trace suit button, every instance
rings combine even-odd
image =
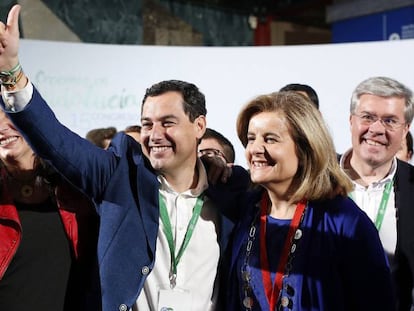
[[[127,305],[125,304],[121,304],[119,307],[119,311],[127,311],[128,309]]]
[[[143,268],[142,266],[141,272],[143,275],[147,275],[150,271],[150,270],[148,266],[144,266]]]

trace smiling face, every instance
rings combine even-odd
[[[400,148],[404,138],[408,130],[408,125],[406,124],[394,130],[387,130],[380,121],[375,122],[370,125],[364,125],[357,116],[351,114],[350,119],[353,153],[352,157],[357,161],[361,161],[373,168],[383,167],[390,164],[393,158]],[[403,98],[394,97],[386,98],[364,93],[360,98],[355,113],[356,115],[367,114],[375,116],[379,118],[392,118],[401,123],[405,123],[404,115],[405,101]]]
[[[295,148],[295,143],[290,135],[285,117],[278,111],[272,112],[262,112],[255,115],[249,121],[245,154],[249,166],[251,178],[253,182],[261,184],[266,188],[278,187],[279,191],[286,192],[290,186],[298,169],[298,159]]]
[[[16,129],[5,113],[1,111],[0,114],[0,158],[7,166],[7,163],[14,164],[20,161],[21,162],[28,158],[33,158],[33,151],[24,139]]]
[[[153,168],[157,170],[168,178],[168,175],[177,174],[185,170],[194,170],[195,164],[197,157],[197,146],[199,139],[203,136],[206,127],[205,116],[200,116],[196,118],[194,122],[191,122],[188,115],[186,115],[183,109],[183,98],[179,92],[170,91],[163,94],[151,97],[147,97],[143,106],[141,122],[142,126],[141,133],[141,143],[143,147],[143,152],[149,159]]]

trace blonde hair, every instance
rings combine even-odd
[[[245,148],[247,144],[247,135],[249,123],[252,117],[262,112],[279,112],[285,117],[290,135],[295,143],[296,154],[298,158],[299,167],[289,191],[291,195],[290,202],[297,202],[305,197],[308,200],[322,200],[333,197],[339,194],[345,196],[352,190],[353,186],[347,175],[343,172],[339,166],[333,142],[327,127],[320,113],[313,105],[310,100],[294,92],[281,92],[258,96],[250,101],[241,111],[238,116],[237,123],[237,135]]]

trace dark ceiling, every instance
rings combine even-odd
[[[195,5],[210,7],[216,9],[230,10],[236,13],[245,14],[252,14],[261,17],[271,16],[275,20],[292,22],[298,24],[309,26],[313,26],[325,28],[330,28],[326,21],[326,7],[331,4],[332,4],[333,0],[171,0],[172,2],[191,3]]]

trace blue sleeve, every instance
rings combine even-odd
[[[117,164],[117,158],[115,153],[103,150],[78,135],[67,128],[59,122],[53,112],[38,92],[34,87],[32,98],[26,107],[21,111],[17,112],[6,111],[9,117],[35,152],[39,156],[50,163],[69,181],[90,197],[95,198],[100,196],[105,186]],[[1,105],[5,106],[3,100]]]
[[[378,232],[374,225],[365,213],[358,208],[350,199],[346,201],[350,203],[344,208],[357,211],[347,215],[343,225],[345,237],[341,242],[342,256],[341,260],[343,274],[345,297],[348,304],[346,310],[395,310],[395,305],[394,296],[389,266],[387,258],[379,237]]]
[[[250,177],[247,171],[243,167],[239,166],[233,166],[232,170],[232,174],[228,181],[225,183],[220,182],[215,185],[210,185],[208,191],[207,189],[207,194],[214,203],[221,208],[222,213],[227,217],[234,221],[239,218],[243,201],[246,196],[246,193],[250,184]]]

